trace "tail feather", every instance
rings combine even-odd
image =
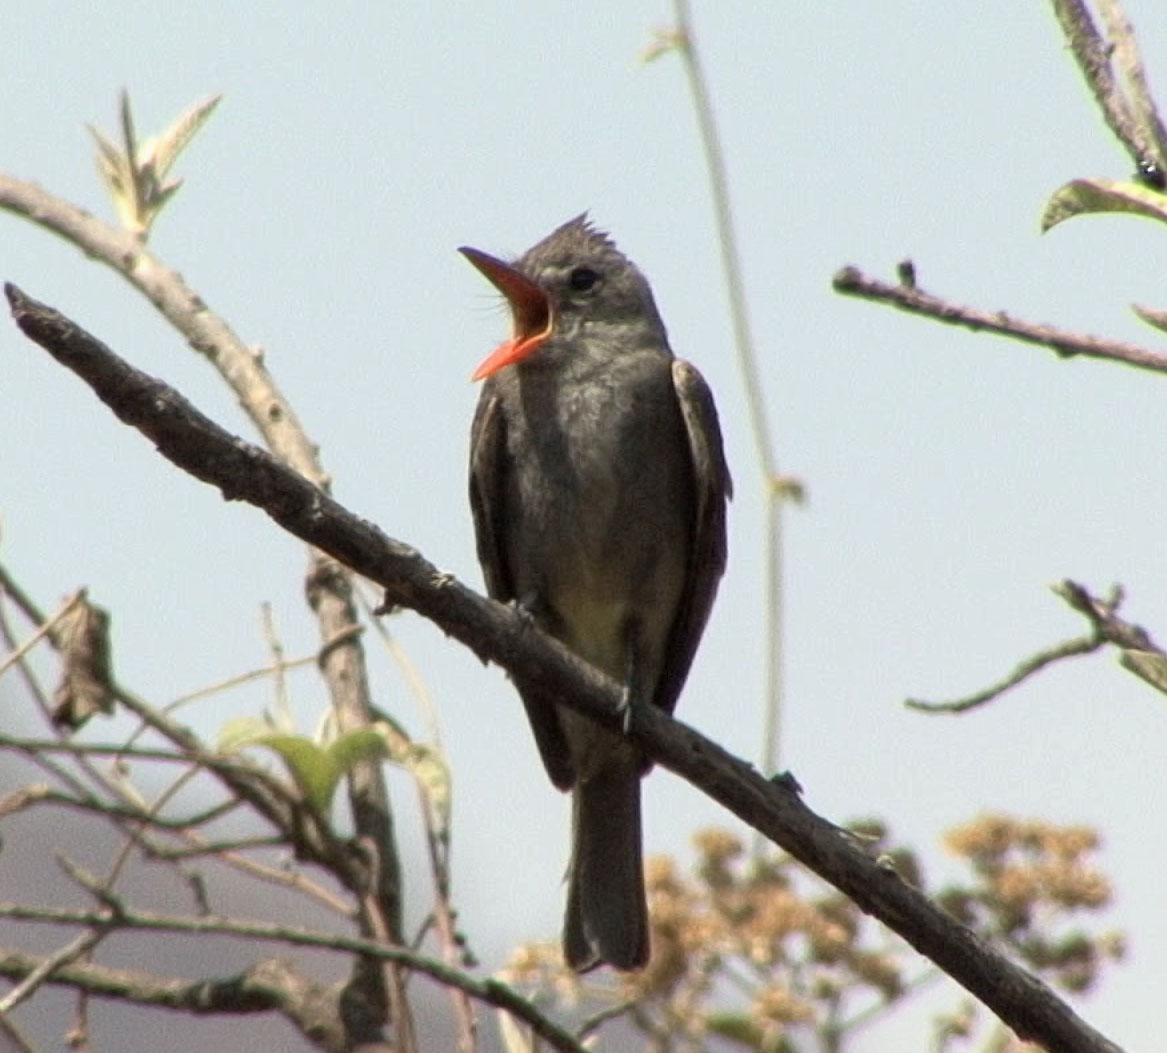
[[[581,973],[604,963],[625,971],[640,968],[649,960],[649,932],[642,862],[639,770],[633,765],[612,763],[576,783],[573,792],[573,844],[563,939],[566,962]]]

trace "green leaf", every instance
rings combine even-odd
[[[275,730],[270,721],[253,717],[240,717],[227,722],[220,731],[218,739],[220,751],[233,752],[245,748],[258,746],[268,748],[279,755],[305,799],[323,815],[328,814],[340,778],[361,761],[386,755],[386,745],[382,735],[371,729],[361,729],[336,736],[328,745],[321,745],[306,736]]]
[[[181,186],[181,180],[162,181],[179,155],[205,123],[222,97],[214,96],[195,104],[174,121],[161,135],[139,143],[133,120],[129,94],[123,90],[120,101],[121,145],[116,145],[102,133],[91,126],[89,130],[97,142],[99,171],[123,225],[143,241],[160,212]]]
[[[1160,692],[1167,695],[1167,656],[1156,652],[1136,650],[1124,650],[1120,657],[1120,664]]]
[[[1128,213],[1167,222],[1167,196],[1140,184],[1099,179],[1078,179],[1066,184],[1055,192],[1049,200],[1041,219],[1041,229],[1043,233],[1067,219],[1077,215],[1109,212]]]
[[[145,144],[140,155],[143,160],[152,160],[158,180],[163,179],[179,155],[207,121],[221,100],[220,94],[196,103],[176,119],[161,135]]]
[[[359,729],[342,734],[325,750],[341,773],[348,773],[356,765],[364,761],[385,758],[386,748],[383,738],[374,729]]]
[[[323,815],[328,814],[336,787],[343,771],[328,753],[305,736],[272,734],[255,743],[271,749],[281,757],[306,800]]]

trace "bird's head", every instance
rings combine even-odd
[[[545,345],[590,336],[609,336],[622,343],[646,331],[663,341],[664,329],[646,280],[606,234],[593,227],[584,213],[561,226],[512,263],[507,263],[479,250],[463,246],[460,250],[506,298],[512,314],[512,335],[478,366],[472,379],[480,380],[507,366],[524,361]]]

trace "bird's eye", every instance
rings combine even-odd
[[[568,279],[570,287],[577,291],[587,291],[594,287],[600,279],[600,275],[593,269],[586,267],[577,267],[572,270]]]

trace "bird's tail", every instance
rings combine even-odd
[[[573,788],[573,842],[563,940],[567,965],[581,972],[606,963],[624,971],[640,968],[647,962],[649,951],[648,917],[642,865],[640,798],[640,777],[636,765],[628,763],[631,758],[616,758]]]

